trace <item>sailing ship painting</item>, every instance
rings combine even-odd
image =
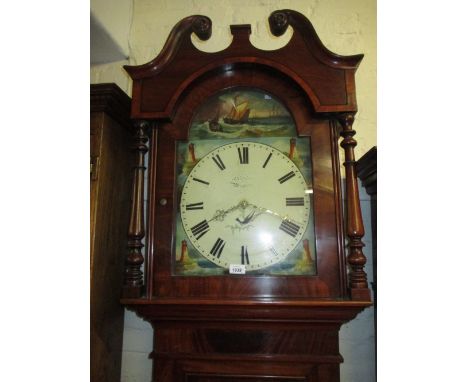
[[[292,136],[296,135],[295,123],[289,111],[277,100],[272,96],[256,89],[235,89],[226,90],[216,94],[203,103],[195,113],[190,130],[191,139],[237,138],[276,136]]]
[[[216,132],[219,131],[223,131],[223,130],[219,122],[220,110],[219,106],[217,109],[216,115],[208,121],[209,125],[209,130],[212,131]]]
[[[239,97],[240,96],[236,95],[233,101],[233,105],[228,115],[222,119],[224,122],[231,125],[247,123],[249,118],[250,110],[248,106],[248,102],[246,101],[240,103],[236,103]]]

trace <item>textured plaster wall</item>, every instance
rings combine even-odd
[[[359,109],[354,126],[357,132],[356,158],[360,157],[376,143],[376,0],[216,0],[133,0],[129,45],[129,60],[91,67],[91,83],[115,82],[131,96],[131,81],[121,66],[126,64],[137,65],[148,62],[160,52],[172,27],[182,18],[194,14],[201,14],[210,17],[213,23],[213,34],[208,42],[193,41],[201,50],[216,51],[227,47],[231,41],[229,24],[252,24],[251,42],[260,49],[275,49],[287,43],[292,32],[278,39],[269,33],[267,18],[272,11],[279,9],[292,9],[303,13],[312,23],[325,46],[330,50],[341,55],[351,55],[361,53],[365,55],[356,75],[357,98]],[[373,309],[367,309],[349,324],[343,326],[340,336],[340,350],[345,360],[341,367],[342,382],[374,382],[374,346]],[[130,312],[126,312],[122,366],[122,382],[146,382],[151,380],[151,362],[148,355],[152,347],[152,327]],[[371,261],[370,202],[364,189],[360,189],[361,200],[366,234],[364,238],[366,257]],[[370,280],[372,280],[372,265],[369,261],[366,267]]]
[[[128,57],[128,47],[130,28],[133,15],[132,10],[133,0],[91,0],[90,3],[91,12],[98,22],[102,24],[106,29],[124,55]]]

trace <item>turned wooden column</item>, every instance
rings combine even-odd
[[[146,169],[144,165],[145,155],[148,150],[147,144],[148,140],[147,132],[149,127],[149,123],[143,120],[139,120],[134,123],[135,129],[134,143],[132,148],[135,153],[135,160],[132,197],[132,203],[130,220],[128,232],[128,241],[127,245],[128,251],[125,263],[125,269],[124,282],[122,294],[123,298],[139,298],[142,294],[144,282],[143,277],[142,266],[144,259],[142,252],[144,245],[142,241],[145,236],[144,213],[144,174]]]
[[[359,194],[356,171],[356,165],[354,153],[354,147],[358,144],[353,137],[356,132],[352,127],[354,120],[354,115],[350,113],[339,115],[338,119],[342,128],[340,134],[343,139],[340,145],[344,150],[345,158],[344,162],[346,179],[346,227],[348,239],[348,246],[349,250],[347,260],[349,267],[349,286],[352,300],[370,300],[370,292],[368,288],[367,275],[364,269],[367,260],[362,250],[364,244],[361,239],[364,235],[364,229],[359,198]]]

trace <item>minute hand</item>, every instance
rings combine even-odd
[[[266,208],[257,206],[252,204],[249,205],[262,213],[267,213],[276,216],[282,220],[285,220],[297,223],[294,219],[292,219],[287,215],[282,215],[276,212]]]

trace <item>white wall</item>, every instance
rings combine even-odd
[[[92,15],[96,22],[103,26],[114,41],[118,48],[125,56],[129,56],[129,40],[130,28],[133,16],[132,10],[133,4],[133,0],[91,0],[90,5]]]

